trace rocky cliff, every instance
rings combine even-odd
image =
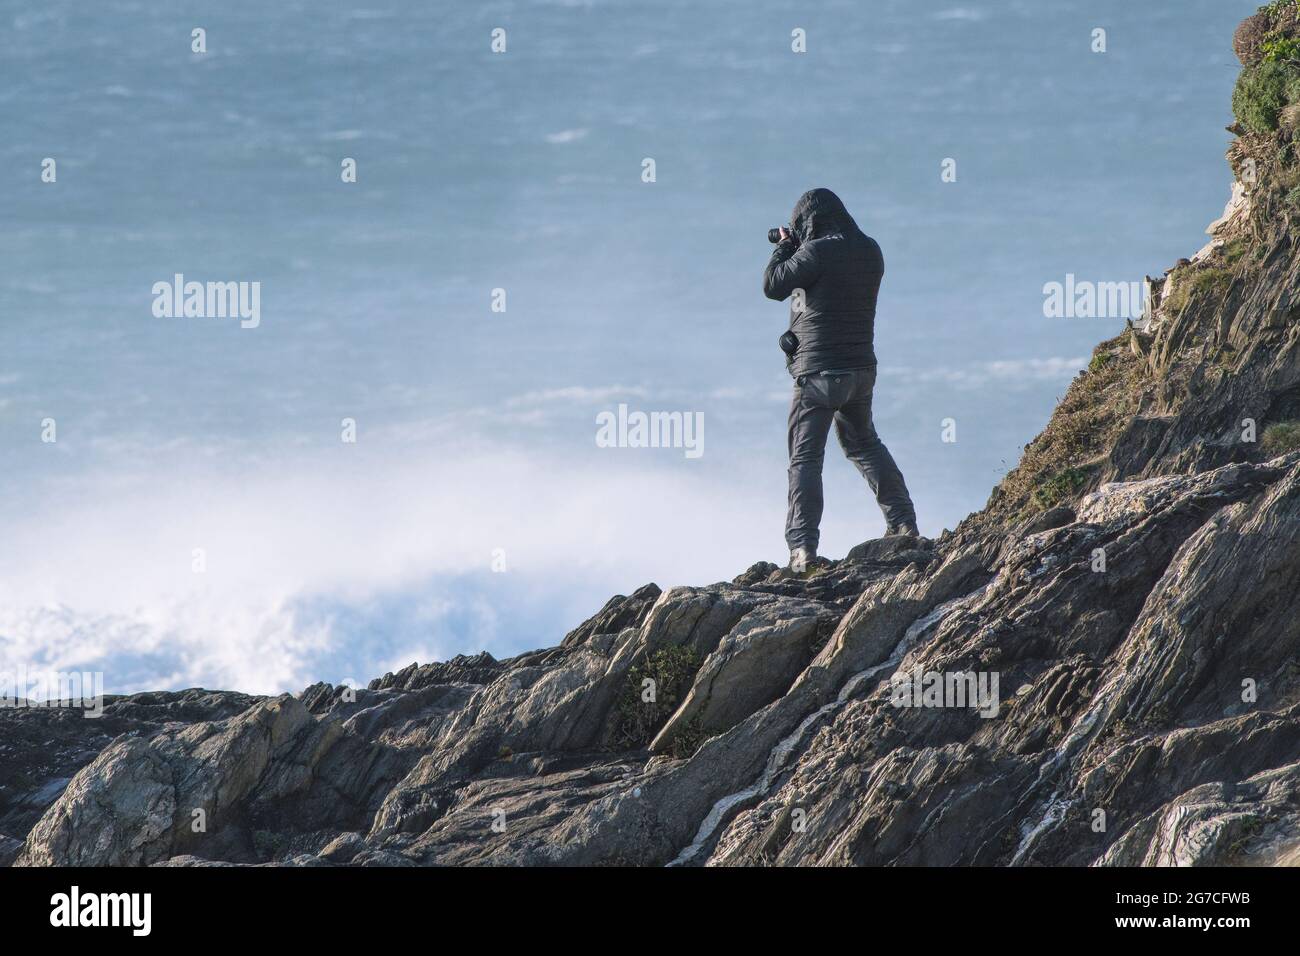
[[[982,510],[936,541],[876,540],[805,576],[759,563],[730,582],[619,595],[556,646],[500,662],[486,655],[406,668],[357,691],[320,684],[274,699],[196,690],[111,698],[98,721],[61,708],[0,709],[0,861],[18,865],[264,863],[307,865],[590,864],[1202,865],[1300,863],[1300,319],[1300,173],[1291,138],[1300,121],[1300,80],[1289,50],[1299,17],[1291,2],[1270,6],[1241,26],[1234,44],[1245,68],[1234,100],[1233,195],[1206,248],[1153,281],[1147,313],[1118,338],[1101,344],[1044,429]]]

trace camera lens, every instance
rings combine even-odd
[[[775,227],[770,229],[769,228],[768,237],[769,242],[775,244],[781,242],[781,235],[780,237],[781,227]]]

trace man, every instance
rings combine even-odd
[[[789,490],[786,537],[791,554],[790,569],[801,572],[816,560],[823,504],[822,469],[826,441],[832,420],[844,453],[863,474],[875,495],[886,520],[886,535],[919,536],[914,507],[900,470],[874,429],[870,407],[877,369],[873,341],[876,300],[885,267],[878,244],[859,229],[838,197],[827,188],[806,191],[794,207],[789,231],[784,228],[764,273],[764,295],[779,302],[793,295],[790,330],[780,340],[795,387],[789,418]]]

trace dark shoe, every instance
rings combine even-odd
[[[907,522],[887,527],[884,537],[894,537],[896,536],[918,538],[920,537],[920,533],[915,522]]]

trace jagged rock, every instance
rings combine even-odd
[[[660,596],[662,590],[656,585],[651,583],[641,587],[628,596],[619,595],[611,598],[599,612],[569,633],[561,643],[561,647],[571,647],[589,640],[593,635],[616,634],[625,628],[638,626]]]
[[[1220,217],[1209,224],[1206,229],[1206,234],[1215,237],[1221,237],[1237,221],[1245,217],[1250,211],[1249,191],[1246,185],[1238,180],[1233,180],[1230,196]]]
[[[932,543],[928,539],[903,536],[890,536],[863,542],[850,549],[844,560],[848,562],[896,562],[900,560],[919,560],[925,562],[929,562]]]
[[[489,682],[501,673],[501,665],[485,651],[473,656],[460,655],[444,663],[434,663],[421,666],[413,663],[397,673],[390,673],[370,683],[368,690],[415,690],[436,684],[459,682],[482,684]]]
[[[134,737],[119,738],[74,777],[58,800],[33,829],[16,865],[133,865],[153,863],[180,853],[187,844],[202,842],[208,831],[220,832],[228,817],[245,812],[243,801],[275,800],[302,788],[310,778],[312,765],[342,731],[336,722],[315,723],[299,701],[287,695],[255,704],[241,715],[216,723],[198,723],[177,731],[164,731],[149,741]],[[189,826],[197,820],[200,831]]]
[[[738,586],[751,586],[769,579],[774,574],[780,570],[779,566],[772,562],[762,561],[756,563],[734,579],[732,583]]]
[[[0,830],[13,834],[26,834],[47,808],[56,800],[76,772],[96,757],[116,737],[126,733],[148,738],[170,724],[222,719],[241,713],[259,699],[245,694],[194,689],[174,692],[148,692],[127,697],[105,696],[102,716],[88,717],[81,710],[55,707],[0,708],[0,824]]]
[[[1104,866],[1167,866],[1296,865],[1300,841],[1300,827],[1296,822],[1295,807],[1300,801],[1300,763],[1257,774],[1237,784],[1220,782],[1208,783],[1189,790],[1129,829],[1097,862]]]
[[[329,842],[318,854],[322,859],[334,863],[347,863],[351,861],[360,853],[369,848],[361,834],[354,832],[347,832]]]
[[[23,846],[23,841],[4,834],[0,834],[0,867],[7,867],[16,859]]]
[[[651,750],[666,751],[680,733],[712,736],[734,726],[762,706],[783,695],[817,650],[816,640],[821,622],[839,619],[815,603],[780,600],[750,613],[738,622],[703,663],[686,698],[651,744]]]
[[[1108,484],[1076,504],[998,534],[967,524],[918,557],[874,542],[867,560],[836,564],[837,586],[811,578],[780,583],[803,596],[774,593],[769,583],[670,589],[617,634],[593,627],[572,646],[495,663],[489,682],[401,680],[344,704],[333,691],[315,691],[316,710],[291,697],[255,701],[240,715],[121,737],[79,772],[27,836],[20,863],[371,865],[452,864],[1067,864],[1288,859],[1300,813],[1280,784],[1258,784],[1300,753],[1300,632],[1289,600],[1300,588],[1300,461],[1300,455],[1261,464],[1234,463],[1206,472]],[[620,748],[612,731],[629,699],[629,676],[663,647],[689,648],[700,662],[681,703],[658,730],[652,751]],[[965,707],[899,708],[890,693],[895,676],[927,671],[998,673],[996,717]],[[1178,834],[1179,807],[1196,804],[1214,851],[1187,851],[1200,837]],[[667,744],[688,728],[699,744],[675,756]],[[846,614],[834,590],[864,580]],[[208,833],[189,832],[195,807],[208,811]],[[1088,824],[1095,808],[1105,809],[1110,826],[1098,834]],[[1254,680],[1254,703],[1241,701],[1241,678]],[[1092,570],[1097,549],[1107,554],[1106,572]],[[464,666],[425,674],[469,676]],[[1254,593],[1223,581],[1254,581]]]
[[[50,812],[46,813],[31,832],[16,865],[135,865],[154,861],[145,850],[172,828],[177,807],[174,787],[168,767],[160,754],[139,738],[126,738],[108,748],[76,776]]]
[[[1038,514],[1029,519],[1018,531],[1019,535],[1026,536],[1037,534],[1073,523],[1076,519],[1076,512],[1068,505],[1057,505]]]

